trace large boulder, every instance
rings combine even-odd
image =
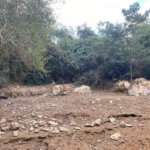
[[[127,81],[120,81],[118,84],[116,89],[119,91],[125,92],[126,90],[127,92],[130,87],[130,83]]]
[[[54,86],[53,90],[53,94],[56,95],[61,95],[62,94],[64,89],[62,85],[57,85],[55,86]]]
[[[74,89],[74,93],[85,94],[89,93],[90,95],[91,91],[91,88],[89,86],[83,85],[82,86]]]
[[[132,86],[131,84],[131,88],[128,90],[128,94],[130,95],[137,96],[142,95],[146,96],[150,95],[150,81],[147,80],[143,78],[139,78],[134,80]]]

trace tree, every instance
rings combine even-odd
[[[10,76],[17,74],[17,72],[18,68],[19,68],[23,71],[24,70],[19,67],[22,67],[25,69],[34,70],[39,70],[46,73],[46,70],[44,69],[44,65],[46,61],[46,57],[44,55],[46,48],[47,42],[51,41],[48,35],[48,34],[52,32],[55,21],[52,9],[51,9],[50,5],[52,1],[48,0],[36,0],[38,1],[32,0],[27,0],[29,1],[23,0],[1,0],[0,3],[0,18],[1,22],[0,27],[0,52],[2,57],[0,58],[0,62],[1,66],[0,68],[3,73],[6,69]]]
[[[137,12],[140,10],[140,6],[139,3],[132,3],[134,4],[130,5],[129,9],[123,9],[122,12],[125,17],[126,21],[124,24],[124,37],[125,48],[128,53],[129,54],[125,56],[129,57],[127,58],[130,65],[130,76],[131,82],[133,79],[133,67],[135,66],[136,62],[141,61],[143,58],[142,54],[147,52],[143,50],[143,45],[140,44],[138,39],[139,27],[141,24],[147,21],[150,10],[147,10],[143,15]]]
[[[77,29],[77,34],[80,39],[84,39],[88,38],[92,36],[97,36],[95,32],[89,27],[88,28],[87,24],[83,24],[82,26],[78,26]]]

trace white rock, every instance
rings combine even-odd
[[[109,119],[112,124],[115,124],[116,119],[112,117],[109,118]]]
[[[90,95],[91,91],[91,88],[89,86],[83,85],[82,86],[74,89],[74,93],[85,94],[89,93]]]
[[[100,126],[101,122],[101,119],[98,119],[93,122],[94,126]]]
[[[43,131],[48,132],[52,132],[54,128],[53,127],[47,128],[49,127],[41,127],[40,130]]]
[[[37,124],[33,124],[33,127],[36,128],[40,125]]]
[[[63,127],[59,127],[59,129],[62,133],[63,132],[67,133],[69,130],[67,128]]]
[[[13,134],[14,137],[17,137],[19,135],[19,131],[14,131]]]
[[[39,125],[42,126],[46,126],[48,124],[44,121],[39,121]]]
[[[51,119],[52,121],[56,121],[58,119],[52,118]]]
[[[59,124],[53,121],[48,121],[48,124],[54,126],[58,125]]]
[[[127,127],[132,127],[134,126],[130,124],[126,124],[123,120],[121,123],[120,121],[120,127],[124,128]]]
[[[35,129],[34,133],[39,133],[39,130],[37,129]]]
[[[0,131],[0,135],[5,135],[5,132]]]
[[[95,109],[97,108],[92,108],[93,111],[97,110]]]
[[[43,116],[44,115],[38,115],[38,117],[40,120]]]
[[[50,133],[55,134],[59,134],[60,132],[57,128],[53,128],[55,129]]]
[[[57,85],[55,86],[54,86],[53,90],[53,94],[56,95],[60,95],[63,91],[64,89],[62,85]]]
[[[116,133],[110,136],[112,137],[109,137],[113,140],[118,140],[119,138],[120,137],[121,137],[120,133]]]
[[[110,100],[109,103],[112,104],[114,102]]]
[[[75,121],[71,121],[70,125],[72,126],[76,126],[77,125]]]
[[[23,125],[21,125],[21,129],[25,129],[25,126]]]
[[[35,131],[34,130],[34,128],[32,127],[28,130],[31,132]]]
[[[11,127],[8,125],[3,126],[1,127],[2,131],[6,131],[10,130]]]
[[[12,129],[15,130],[19,129],[20,125],[18,122],[12,122],[11,126],[12,124]]]
[[[92,124],[88,124],[88,123],[83,126],[88,127],[94,127],[94,126],[93,122]]]
[[[75,127],[75,130],[81,130],[81,128],[79,127]]]
[[[3,117],[0,122],[1,123],[5,123],[6,121],[5,117],[4,119]]]

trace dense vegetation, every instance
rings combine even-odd
[[[139,14],[140,7],[139,3],[131,4],[128,10],[123,9],[122,12],[126,21],[122,23],[114,24],[107,22],[100,22],[97,24],[98,34],[85,24],[78,27],[76,32],[71,28],[67,28],[59,25],[56,21],[51,6],[52,0],[27,0],[1,0],[0,3],[0,56],[0,87],[4,86],[13,81],[32,85],[34,84],[38,85],[51,83],[53,80],[57,83],[61,83],[74,82],[78,84],[85,84],[95,86],[109,86],[119,80],[132,80],[138,77],[144,77],[150,80],[150,28],[149,19],[148,19],[150,11],[148,10],[143,14]]]

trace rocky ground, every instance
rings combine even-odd
[[[69,92],[69,95],[53,96],[51,93],[53,85],[49,89],[49,93],[43,95],[29,96],[24,97],[20,96],[16,98],[0,99],[0,150],[150,150],[150,96],[130,96],[120,93],[115,93],[111,91],[95,90],[90,94],[80,94]]]

